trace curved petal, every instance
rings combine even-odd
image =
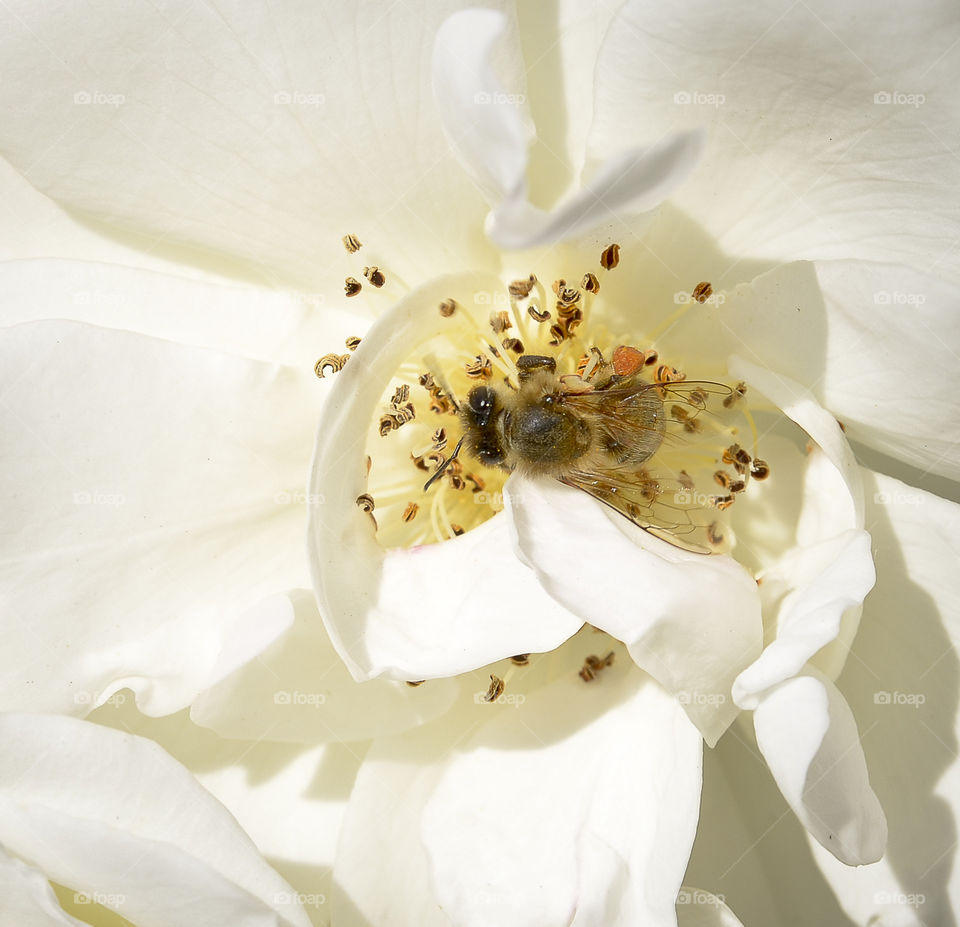
[[[292,623],[292,607],[273,591],[303,585],[302,535],[304,516],[300,486],[310,447],[304,445],[311,410],[310,373],[248,361],[121,332],[70,323],[50,322],[19,325],[0,332],[0,410],[6,442],[3,465],[6,485],[3,579],[5,613],[9,616],[1,697],[5,706],[82,713],[125,685],[135,690],[141,707],[149,713],[171,713],[265,647]]]
[[[330,643],[310,591],[298,591],[290,595],[296,610],[293,626],[267,648],[211,688],[197,695],[190,708],[190,717],[196,724],[216,731],[220,736],[243,740],[300,743],[350,742],[384,736],[428,721],[450,708],[458,687],[453,680],[436,680],[427,685],[413,687],[386,680],[355,681]]]
[[[25,2],[7,6],[0,17],[0,54],[9,66],[0,97],[8,118],[0,135],[0,151],[41,190],[75,213],[139,245],[248,279],[332,285],[369,264],[378,264],[387,276],[416,281],[441,266],[452,270],[493,259],[480,227],[486,206],[449,153],[436,112],[428,105],[432,36],[457,3],[447,2],[416,9],[400,5],[387,9],[373,0],[342,7],[298,1],[277,9],[263,0],[221,3],[214,9],[178,0],[159,10],[112,2],[95,13],[63,9],[55,15]],[[351,258],[339,242],[349,232],[374,249]]]
[[[229,813],[196,783],[191,774],[150,741],[82,721],[61,717],[11,714],[0,718],[0,731],[7,746],[0,761],[0,841],[20,857],[37,866],[53,880],[92,897],[138,925],[159,927],[182,919],[183,911],[189,911],[191,923],[213,926],[241,922],[269,927],[309,927],[310,921],[284,881],[263,860],[256,848]]]
[[[575,632],[583,621],[563,609],[543,591],[532,571],[518,561],[510,547],[506,517],[495,517],[459,537],[438,544],[386,551],[377,544],[367,516],[355,503],[366,490],[366,430],[356,423],[374,421],[376,408],[395,371],[418,346],[457,324],[465,312],[444,319],[437,310],[438,303],[450,297],[463,307],[472,304],[474,292],[500,293],[503,286],[495,279],[475,274],[437,279],[394,306],[366,336],[349,363],[333,382],[319,424],[310,482],[312,500],[309,527],[310,560],[317,602],[333,644],[357,680],[382,675],[399,680],[417,680],[460,673],[517,653],[551,650]],[[509,598],[498,594],[498,589],[510,589]]]
[[[182,276],[97,262],[62,260],[25,260],[0,263],[0,288],[4,301],[3,325],[48,319],[67,319],[104,327],[131,331],[161,339],[309,370],[320,356],[331,350],[343,351],[346,337],[361,336],[370,323],[368,316],[341,308],[321,292],[284,291],[190,280]]]
[[[797,546],[785,552],[762,577],[778,598],[769,601],[773,614],[766,619],[777,635],[757,660],[740,674],[733,686],[733,699],[739,707],[754,708],[760,693],[795,674],[816,654],[830,644],[832,650],[820,657],[829,676],[839,673],[856,630],[860,606],[875,580],[869,535],[863,530],[863,481],[852,453],[836,420],[820,407],[806,389],[789,378],[735,357],[728,361],[732,375],[743,378],[805,430],[823,452],[816,465],[809,467],[805,478],[814,504],[803,507],[797,533]]]
[[[777,259],[853,259],[897,262],[928,272],[936,265],[949,280],[960,271],[960,217],[954,192],[960,185],[960,163],[955,154],[960,102],[953,90],[960,51],[960,26],[951,0],[925,0],[904,17],[881,14],[866,0],[838,5],[821,0],[796,4],[767,0],[739,9],[737,15],[708,0],[685,0],[665,14],[662,5],[651,0],[630,0],[614,20],[600,53],[595,77],[596,113],[589,146],[599,161],[618,146],[646,141],[693,126],[706,126],[709,136],[705,159],[690,181],[676,192],[676,205],[697,218],[729,254]]]
[[[811,670],[811,675],[795,676],[763,694],[753,715],[758,745],[783,795],[810,834],[842,862],[853,865],[875,862],[883,855],[887,838],[887,823],[880,804],[869,783],[864,755],[853,714],[842,695],[827,678]]]
[[[672,546],[635,527],[581,491],[552,482],[540,482],[513,475],[505,486],[504,495],[520,556],[534,570],[546,590],[567,609],[626,643],[635,662],[680,700],[710,746],[714,744],[738,712],[730,697],[730,687],[738,673],[758,657],[762,646],[762,627],[756,582],[746,570],[729,557],[692,554]]]
[[[438,31],[434,55],[434,89],[448,138],[476,184],[494,208],[487,222],[487,232],[492,242],[506,249],[524,249],[550,244],[588,232],[629,208],[639,212],[652,210],[689,175],[699,155],[702,141],[699,132],[672,133],[655,144],[624,150],[619,145],[583,185],[549,213],[528,202],[528,150],[534,132],[524,109],[525,93],[506,93],[491,64],[492,49],[505,33],[506,17],[492,10],[471,9],[452,15]]]
[[[60,906],[47,878],[38,870],[6,854],[0,846],[0,915],[5,923],[22,927],[83,927],[83,923],[67,914]]]
[[[633,668],[585,692],[580,680],[566,678],[542,689],[515,710],[503,712],[473,736],[466,747],[452,755],[424,807],[421,832],[430,862],[438,901],[457,924],[549,925],[554,924],[675,924],[674,906],[696,827],[700,788],[701,748],[699,735],[673,700],[639,670]]]
[[[958,711],[960,696],[960,575],[955,567],[960,553],[960,506],[890,478],[865,471],[867,522],[875,542],[878,578],[876,591],[866,600],[861,626],[839,683],[863,731],[863,747],[872,783],[889,820],[889,840],[883,861],[851,870],[814,845],[816,860],[850,918],[857,922],[951,924],[960,903],[956,841],[960,816],[960,779]]]

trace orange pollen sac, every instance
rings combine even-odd
[[[645,365],[645,353],[631,346],[621,345],[614,350],[612,358],[615,374],[623,376],[629,376],[635,373]]]

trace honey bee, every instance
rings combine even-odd
[[[582,490],[615,509],[637,525],[678,546],[706,553],[707,547],[682,537],[685,527],[694,530],[683,508],[670,503],[667,482],[654,477],[645,466],[665,441],[668,421],[682,403],[686,422],[703,412],[711,395],[728,396],[732,389],[721,384],[701,381],[652,381],[644,379],[641,371],[622,376],[610,370],[591,383],[578,376],[558,376],[554,357],[528,354],[517,359],[518,388],[487,383],[472,388],[458,410],[464,433],[452,454],[423,486],[426,491],[443,473],[462,449],[482,464],[538,478],[551,478]],[[677,491],[686,486],[678,476],[669,483]]]

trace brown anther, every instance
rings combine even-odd
[[[657,363],[659,356],[657,351],[653,350],[648,350],[650,351],[645,352],[644,362],[645,366],[651,366]]]
[[[466,483],[462,476],[456,473],[449,473],[449,483],[454,490],[459,491],[465,489]]]
[[[450,523],[450,528],[454,536],[460,536],[464,534],[464,528],[458,524]]]
[[[600,671],[613,664],[615,655],[612,650],[605,657],[601,658],[594,655],[590,655],[586,657],[584,664],[579,673],[581,679],[587,682],[592,681]]]
[[[684,421],[684,430],[689,433],[699,433],[701,429],[701,424],[699,420],[691,418]]]
[[[552,346],[556,346],[562,343],[566,337],[566,333],[564,327],[555,323],[550,329],[550,337],[549,344]]]
[[[491,314],[490,319],[490,324],[491,328],[495,334],[500,334],[512,327],[512,322],[509,314],[505,309]]]
[[[486,694],[483,696],[483,700],[488,703],[491,703],[501,696],[504,690],[504,680],[497,676],[492,674],[490,676],[491,682]]]
[[[673,405],[670,410],[671,417],[678,422],[685,422],[690,418],[690,414],[684,407],[677,405]]]
[[[730,476],[724,471],[717,470],[713,475],[715,482],[724,489],[728,488],[731,482]]]
[[[542,323],[550,319],[551,315],[550,310],[540,310],[536,305],[530,305],[527,310],[529,316],[539,323]]]
[[[677,475],[678,481],[682,488],[688,491],[693,491],[695,484],[691,476],[685,470],[681,470]]]
[[[429,471],[427,464],[423,456],[418,456],[411,453],[411,460],[416,468],[423,471]]]
[[[523,344],[518,338],[508,338],[503,341],[503,346],[505,349],[517,354],[523,354],[525,349]]]
[[[402,384],[396,388],[396,389],[391,400],[391,405],[397,406],[405,402],[409,399],[410,387],[406,384]]]
[[[477,355],[474,361],[465,365],[466,375],[472,379],[479,379],[488,380],[492,378],[492,365],[490,359],[484,355]]]
[[[385,283],[385,275],[375,266],[370,267],[364,267],[363,272],[364,277],[376,288],[381,288]]]
[[[710,504],[719,510],[724,510],[728,508],[733,504],[735,497],[732,495],[726,495],[722,496],[714,496],[710,497]]]
[[[735,480],[729,484],[728,488],[731,493],[736,494],[744,491],[746,487],[746,482],[743,480]]]
[[[432,451],[424,456],[424,460],[436,470],[445,463],[445,459],[443,455],[434,451]]]
[[[620,345],[613,352],[612,358],[615,374],[622,376],[632,376],[645,365],[645,354],[636,348],[625,345]]]
[[[836,419],[838,425],[843,433],[846,433],[846,427],[844,423],[838,419]]]
[[[735,462],[745,466],[750,464],[752,459],[749,453],[741,447],[735,453]]]
[[[443,451],[447,444],[447,435],[444,428],[440,427],[433,432],[432,441],[434,449],[438,451]]]
[[[361,338],[357,336],[351,336],[346,339],[345,342],[346,347],[351,351],[355,351],[361,342]]]
[[[433,377],[430,373],[423,373],[418,378],[418,384],[429,390],[433,388],[435,384]]]
[[[713,522],[706,528],[707,539],[710,544],[714,546],[718,546],[722,544],[724,540],[724,536],[717,522]]]
[[[665,364],[658,366],[655,376],[655,380],[662,383],[681,382],[686,379],[686,375],[675,368]]]
[[[557,297],[557,307],[558,311],[572,307],[579,302],[581,295],[580,289],[567,285],[565,280],[559,279],[553,283],[553,289]]]
[[[713,294],[712,285],[708,282],[702,282],[697,284],[692,293],[693,299],[702,304]]]
[[[464,474],[465,479],[473,484],[473,492],[479,492],[485,490],[485,481],[480,477],[471,473]]]
[[[457,306],[456,302],[452,299],[449,298],[442,301],[439,305],[439,311],[441,315],[446,318],[450,317],[455,313]]]
[[[586,273],[581,281],[581,288],[585,291],[592,294],[599,292],[600,286],[598,279],[593,273]]]
[[[741,446],[735,442],[723,451],[721,458],[724,464],[732,465],[736,462],[738,453],[742,450]]]
[[[512,656],[509,658],[512,663],[517,666],[525,666],[529,664],[529,653],[525,654],[520,654]]]
[[[410,687],[417,687],[423,684],[426,680],[418,680],[416,681],[406,681],[406,685]]]
[[[315,374],[319,378],[325,378],[325,371],[329,368],[329,373],[335,373],[340,371],[349,358],[349,355],[340,355],[333,353],[325,355],[316,362],[314,369]]]
[[[527,297],[536,285],[537,279],[532,273],[527,280],[516,280],[511,282],[508,286],[509,295],[515,299],[523,299]]]
[[[758,458],[754,459],[750,468],[750,475],[757,480],[764,480],[770,475],[770,468],[766,461],[765,461]]]
[[[697,388],[690,393],[688,397],[691,403],[701,408],[705,407],[708,399],[708,395],[704,390]]]
[[[415,518],[419,510],[419,505],[415,502],[412,501],[407,504],[401,517],[404,523],[408,523]]]
[[[375,508],[374,498],[369,493],[365,493],[357,497],[356,504],[365,512],[373,512]]]
[[[746,384],[741,381],[736,384],[731,393],[731,394],[724,398],[723,402],[723,406],[728,409],[733,407],[745,394],[747,390]]]
[[[400,427],[401,423],[395,414],[389,413],[381,417],[379,425],[379,433],[382,438],[391,432],[396,430]]]
[[[347,277],[345,280],[345,293],[347,297],[352,297],[356,295],[361,291],[362,287],[361,283],[355,277]]]
[[[356,235],[348,234],[343,237],[342,241],[348,253],[356,253],[362,246],[362,244]]]
[[[369,476],[372,466],[372,459],[370,455],[367,454],[365,464],[366,470],[366,474]]]
[[[603,268],[609,270],[618,266],[620,258],[620,246],[614,243],[608,246],[602,253],[600,259],[600,263]]]

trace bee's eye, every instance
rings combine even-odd
[[[468,411],[475,420],[477,426],[484,427],[489,423],[494,411],[496,399],[496,393],[491,387],[475,387],[469,394],[467,400]]]

